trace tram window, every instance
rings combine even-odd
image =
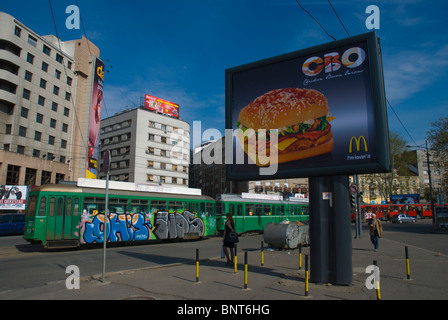
[[[150,203],[150,207],[151,213],[154,213],[160,211],[166,211],[166,202],[164,201],[152,200]]]
[[[181,202],[169,201],[168,204],[168,210],[171,212],[178,211],[176,212],[182,211],[183,207],[183,203]]]
[[[214,216],[214,204],[212,203],[207,203],[206,206],[206,216]]]
[[[55,215],[55,199],[56,198],[52,197],[51,196],[50,201],[49,216],[52,217]]]
[[[206,203],[202,202],[200,204],[200,211],[199,215],[202,216],[204,213],[205,215],[205,204]]]
[[[28,206],[26,212],[26,216],[32,217],[36,215],[37,201],[37,196],[31,196],[29,197]]]
[[[263,205],[257,205],[256,203],[255,208],[255,215],[257,216],[261,216],[263,213]]]
[[[301,207],[302,209],[302,214],[305,215],[309,215],[309,207],[307,206],[303,206]]]
[[[88,197],[84,199],[84,205],[83,209],[89,214],[94,215],[101,213],[104,213],[105,209],[105,199],[103,198],[94,198]]]
[[[42,197],[40,200],[40,205],[38,215],[41,216],[45,216],[46,214],[46,197]]]
[[[72,200],[71,198],[67,198],[66,206],[67,204],[66,211],[66,216],[70,216],[72,214],[71,210],[72,212]]]
[[[125,214],[126,213],[127,205],[127,200],[125,199],[121,199],[111,198],[113,199],[109,199],[108,208],[109,213]]]
[[[254,213],[254,205],[252,204],[246,204],[245,209],[246,216],[252,216]]]
[[[218,216],[225,215],[225,214],[224,210],[225,206],[223,203],[219,202],[217,202],[216,205],[216,215]]]
[[[74,207],[73,214],[74,216],[78,216],[79,214],[79,198],[75,198],[74,201]]]
[[[132,199],[130,203],[130,208],[129,212],[130,214],[141,213],[148,213],[148,200],[146,200]]]

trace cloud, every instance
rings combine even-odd
[[[385,54],[383,58],[383,66],[386,90],[386,94],[389,100],[399,102],[412,97],[415,94],[424,90],[433,83],[437,81],[444,73],[444,69],[448,64],[448,44],[436,50],[427,49],[416,51],[406,50],[398,52],[395,54]]]

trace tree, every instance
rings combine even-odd
[[[433,152],[433,158],[437,165],[440,169],[442,173],[442,184],[445,195],[448,193],[448,130],[448,116],[444,116],[446,117],[441,117],[437,120],[430,123],[430,128],[427,134],[427,140],[430,144],[430,148]]]

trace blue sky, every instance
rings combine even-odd
[[[180,104],[180,117],[187,122],[202,121],[202,129],[215,128],[223,131],[225,124],[225,69],[332,41],[318,25],[299,6],[295,0],[221,0],[159,1],[77,0],[87,37],[101,49],[100,58],[106,62],[106,70],[103,118],[130,107],[138,106],[145,93]],[[399,132],[409,144],[423,144],[430,122],[448,114],[448,37],[447,28],[448,2],[440,0],[339,1],[331,0],[332,4],[351,36],[368,32],[365,22],[369,15],[366,11],[368,5],[377,5],[380,10],[380,29],[376,31],[381,40],[386,96],[409,133],[407,134],[388,106],[389,128]],[[56,34],[48,0],[8,1],[0,0],[0,10],[7,12],[41,35]],[[303,7],[313,14],[329,33],[338,40],[348,37],[327,1],[300,1]],[[76,4],[76,0],[51,0],[59,34],[63,41],[80,38],[84,33],[83,28],[70,30],[65,27],[67,6]]]

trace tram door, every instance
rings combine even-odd
[[[60,196],[50,197],[49,202],[49,208],[47,220],[47,240],[63,240],[74,239],[75,237],[72,231],[73,227],[72,219],[74,203],[72,197]]]

